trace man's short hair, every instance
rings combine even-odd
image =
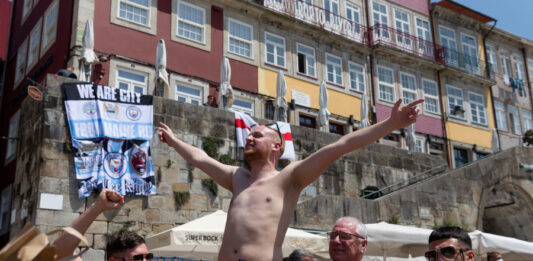
[[[351,225],[355,225],[356,226],[356,230],[355,232],[366,239],[367,237],[367,230],[365,225],[361,221],[354,217],[349,216],[345,216],[340,218],[334,223],[336,224],[341,221],[342,221]]]
[[[288,258],[289,261],[302,261],[305,256],[313,258],[313,254],[310,252],[306,250],[301,249],[297,249],[293,251]]]
[[[137,247],[137,246],[145,243],[145,240],[139,235],[133,232],[127,231],[119,231],[119,232],[112,234],[108,239],[106,246],[107,259],[115,254],[123,251],[129,249]]]
[[[458,240],[464,244],[470,249],[472,249],[472,244],[471,239],[467,232],[464,230],[458,227],[452,226],[445,226],[447,227],[442,227],[435,230],[430,234],[429,241],[428,243],[430,244],[434,241],[445,239],[454,238]]]
[[[279,139],[280,139],[280,145],[281,145],[279,157],[280,157],[283,155],[285,148],[285,139],[279,128],[279,124],[278,126],[276,122],[274,125],[266,126],[270,129],[273,130],[276,136],[276,140]]]
[[[490,261],[493,259],[494,259],[499,255],[501,254],[498,252],[490,252],[488,253],[487,254],[487,260]]]

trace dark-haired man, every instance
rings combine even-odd
[[[233,193],[227,217],[226,225],[218,260],[283,260],[282,243],[302,189],[318,178],[322,172],[341,156],[371,143],[397,129],[403,128],[415,122],[419,111],[417,105],[423,102],[422,98],[402,106],[400,98],[393,107],[389,118],[374,125],[343,136],[337,141],[321,148],[303,160],[291,163],[280,171],[276,169],[277,162],[282,154],[284,142],[278,131],[264,126],[255,127],[246,139],[244,155],[250,169],[235,166],[225,165],[210,157],[202,150],[177,139],[167,125],[160,123],[159,134],[159,139],[175,149],[186,161],[202,170],[220,185]]]
[[[458,227],[442,227],[431,232],[429,239],[429,250],[425,254],[426,260],[431,261],[444,260],[448,261],[452,260],[459,261],[474,261],[475,257],[472,247],[471,239],[466,231]]]

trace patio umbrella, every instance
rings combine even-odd
[[[164,97],[164,90],[168,90],[168,84],[169,86],[168,77],[168,73],[166,70],[166,49],[164,40],[160,39],[157,46],[156,53],[156,57],[155,66],[156,72],[155,76],[156,96]]]
[[[219,94],[218,98],[219,108],[231,108],[233,103],[234,98],[233,93],[233,89],[231,85],[230,86],[231,70],[229,59],[225,56],[224,56],[221,63],[220,78],[220,85]],[[226,100],[224,103],[224,99]]]
[[[428,238],[432,231],[429,229],[407,226],[391,224],[384,222],[378,223],[366,224],[368,240],[368,245],[364,256],[383,256],[384,258],[391,257],[399,257],[406,258],[410,256],[423,256],[428,249]]]
[[[368,119],[368,97],[366,93],[366,92],[362,94],[361,109],[361,118],[359,126],[359,129],[362,129],[370,126],[370,123]]]
[[[195,259],[201,259],[216,260],[222,241],[227,215],[224,211],[218,210],[215,212],[202,217],[152,236],[146,238],[146,243],[151,252],[157,256],[172,257],[176,256]],[[288,228],[282,248],[284,256],[288,256],[294,249],[305,249],[314,252],[327,252],[328,246],[328,242],[325,237],[305,232],[300,230]]]
[[[493,153],[500,151],[499,139],[497,130],[495,129],[497,128],[493,128],[492,133],[491,145]]]
[[[287,101],[285,97],[287,91],[286,84],[283,72],[282,70],[279,70],[277,75],[276,94],[277,96],[275,105],[278,111],[275,116],[275,120],[280,121],[286,122],[287,120],[287,116],[286,112],[287,108]],[[280,110],[284,110],[281,112],[280,114]]]
[[[512,260],[533,260],[533,242],[529,242],[510,237],[508,237],[482,232],[477,230],[469,234],[472,240],[472,245],[474,250],[476,254],[480,258],[490,252],[496,251],[502,253],[503,259],[507,261]]]
[[[327,108],[328,104],[328,95],[325,82],[323,80],[322,82],[319,91],[319,105],[320,107],[318,116],[319,120],[319,126],[323,126],[327,125],[328,121],[328,117],[330,113]]]
[[[408,125],[406,135],[406,142],[408,146],[410,151],[414,151],[415,149],[416,144],[415,131],[415,123]]]
[[[84,32],[82,40],[82,48],[79,61],[80,65],[80,76],[79,81],[91,82],[91,66],[98,61],[98,57],[96,55],[94,51],[94,36],[93,23],[92,19],[88,19],[86,23]]]

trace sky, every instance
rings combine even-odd
[[[533,0],[456,0],[454,1],[497,20],[496,27],[512,33],[516,35],[521,36],[533,41]],[[439,1],[431,1],[435,3]]]

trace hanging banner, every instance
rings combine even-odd
[[[65,106],[75,154],[74,159],[78,185],[78,194],[80,198],[89,196],[93,190],[100,191],[104,188],[112,189],[124,195],[147,195],[156,193],[149,142],[152,138],[153,128],[153,110],[152,101],[153,97],[107,86],[83,83],[63,83],[62,88],[65,99]]]

